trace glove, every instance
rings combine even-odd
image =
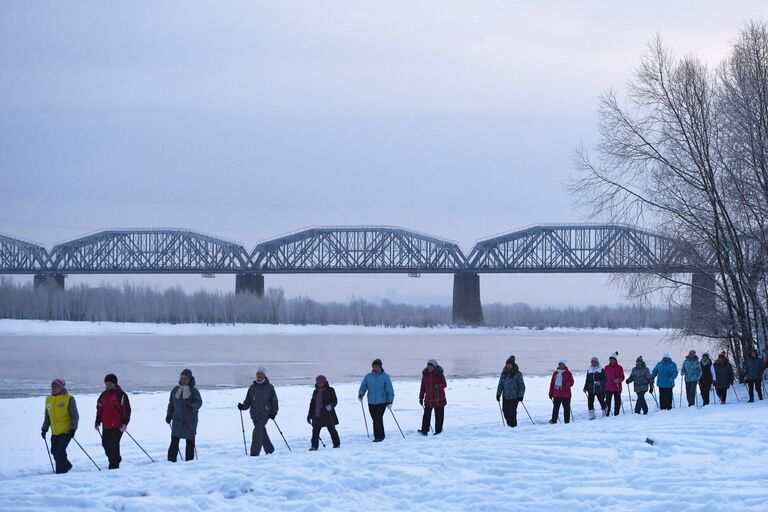
[[[311,417],[307,417],[306,419],[308,424],[310,424],[311,426],[312,422]]]
[[[68,432],[68,433],[70,436],[70,437],[74,438],[75,436],[76,429],[70,429]]]
[[[276,414],[270,414],[269,417],[270,420],[274,420],[276,416]]]
[[[499,402],[501,397],[501,395],[497,394],[496,397],[497,402]]]
[[[98,430],[100,426],[100,423],[98,422],[96,422],[94,426],[95,429]]]
[[[422,398],[420,398],[419,401],[420,406],[424,407],[424,399]]]
[[[331,412],[333,410],[333,406],[331,404],[327,404],[325,407],[326,411]]]
[[[362,403],[363,399],[363,396],[359,396],[358,398],[361,403]]]
[[[171,417],[166,417],[165,419],[166,423],[170,425],[171,421]]]
[[[127,429],[127,425],[122,425],[119,430],[124,433]]]
[[[242,411],[247,409],[248,408],[244,406],[243,403],[238,403],[237,405],[238,409]]]
[[[41,432],[41,436],[44,440],[46,438],[47,432],[48,431],[42,430]]]
[[[519,402],[523,402],[524,397],[521,396],[519,399]]]
[[[392,408],[392,403],[387,403],[387,408],[391,410]]]
[[[553,395],[551,394],[549,394],[550,401],[551,400],[553,399]]]

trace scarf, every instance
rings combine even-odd
[[[318,388],[317,390],[315,403],[314,410],[314,417],[322,417],[323,400],[323,396],[324,388]]]
[[[556,371],[557,375],[555,381],[555,389],[559,389],[558,390],[562,389],[563,379],[563,374],[565,370],[561,370],[559,369]]]
[[[599,366],[590,366],[587,371],[587,373],[599,373],[602,369],[602,367],[598,365]]]
[[[180,385],[178,390],[175,396],[176,399],[183,399],[185,400],[190,398],[191,394],[191,390],[190,386],[184,386]]]

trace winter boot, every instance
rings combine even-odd
[[[595,411],[593,410],[589,410],[589,419],[592,420],[596,419]]]

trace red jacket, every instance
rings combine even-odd
[[[555,371],[552,376],[549,389],[549,394],[550,398],[571,398],[571,388],[574,384],[574,380],[573,376],[567,367],[563,372],[562,379],[562,387],[559,389],[555,389],[555,382],[557,377],[558,371]]]
[[[621,393],[622,389],[622,384],[625,379],[625,375],[622,367],[618,363],[615,365],[610,364],[604,368],[605,376],[605,389],[609,392],[617,392]],[[618,383],[613,382],[618,378]]]
[[[432,373],[427,370],[423,370],[422,375],[421,386],[419,394],[419,400],[424,399],[424,406],[430,408],[446,406],[446,400],[445,389],[447,385],[443,370],[441,366],[437,366]]]
[[[129,423],[131,412],[130,402],[128,397],[118,385],[113,391],[104,391],[100,396],[97,402],[96,426],[102,424],[105,430],[112,429],[119,429],[122,425],[126,425]]]

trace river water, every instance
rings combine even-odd
[[[618,351],[620,362],[626,370],[632,367],[637,356],[642,355],[651,368],[666,350],[680,363],[689,349],[704,350],[708,349],[706,341],[673,339],[664,332],[650,331],[637,332],[483,331],[446,335],[438,330],[433,334],[405,334],[393,330],[392,334],[377,332],[372,334],[342,333],[239,335],[196,335],[174,336],[130,334],[76,336],[49,336],[27,335],[0,336],[0,398],[46,394],[52,377],[65,378],[72,392],[93,392],[103,388],[103,376],[108,373],[117,373],[122,387],[130,392],[166,390],[175,384],[182,369],[191,368],[200,388],[246,386],[253,380],[256,366],[264,366],[274,384],[311,384],[317,374],[325,374],[331,383],[359,381],[375,358],[382,358],[385,370],[395,379],[417,379],[429,358],[436,358],[451,378],[497,375],[509,354],[515,354],[523,374],[546,374],[552,372],[560,357],[567,358],[572,372],[583,372],[594,354],[605,364],[613,351]]]

